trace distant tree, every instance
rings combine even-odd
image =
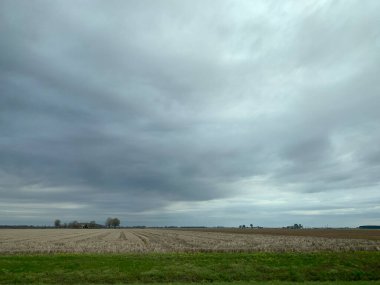
[[[119,226],[120,226],[120,220],[117,218],[113,218],[112,221],[111,225],[115,228]]]
[[[105,226],[109,228],[113,225],[112,224],[113,219],[114,218],[108,217],[105,223]]]
[[[54,222],[55,227],[60,227],[61,225],[61,221],[58,219],[57,218]]]
[[[113,218],[109,217],[109,219],[108,217],[105,223],[105,226],[109,228],[111,227],[115,228],[119,226],[120,226],[120,220],[117,218]]]
[[[295,229],[302,229],[303,228],[302,224],[294,224],[292,228]]]
[[[94,221],[90,221],[89,226],[91,228],[95,228],[96,226],[96,222]]]
[[[250,227],[253,228],[253,224],[250,224]]]

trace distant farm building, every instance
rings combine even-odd
[[[99,224],[93,223],[89,222],[91,223],[79,223],[77,224],[77,228],[89,229],[89,228],[93,229],[104,228],[104,226]]]

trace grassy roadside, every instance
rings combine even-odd
[[[308,281],[300,283],[291,282],[285,281],[264,281],[260,282],[254,281],[236,281],[232,282],[212,282],[212,285],[293,285],[297,284],[302,285],[379,285],[380,281],[326,281],[322,282],[316,281]],[[197,284],[202,285],[210,285],[210,283],[196,283],[159,283],[158,284],[162,285],[166,284],[167,285],[193,285]],[[127,283],[120,283],[114,285],[124,285]],[[132,285],[139,285],[142,283],[137,283],[135,284],[129,284]],[[150,285],[156,285],[158,283],[151,283]],[[150,284],[145,284],[148,285]]]
[[[380,252],[348,252],[344,253],[330,252],[312,253],[220,253],[144,254],[113,255],[107,254],[66,254],[44,255],[16,255],[0,256],[0,284],[108,284],[112,283],[199,282],[271,281],[275,280],[292,282],[319,281],[362,281],[375,280],[380,281]]]

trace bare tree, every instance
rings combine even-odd
[[[105,223],[106,227],[111,228],[109,227],[113,227],[115,228],[119,226],[120,226],[120,220],[117,218],[113,218],[109,217],[109,219],[108,217]]]
[[[112,226],[112,221],[114,220],[110,217],[108,217],[105,223],[105,226],[109,228]]]
[[[112,221],[112,226],[115,228],[119,226],[120,226],[120,220],[117,218],[113,218]]]

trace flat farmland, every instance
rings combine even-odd
[[[329,228],[323,229],[324,228],[316,229],[298,229],[300,230],[277,228],[271,228],[253,229],[247,228],[243,229],[233,228],[193,228],[192,231],[212,232],[217,233],[249,234],[268,235],[294,236],[313,237],[333,238],[348,239],[359,239],[376,240],[380,240],[380,230],[374,229],[333,229]]]
[[[302,230],[309,235],[292,235],[261,231],[253,233],[248,230],[230,230],[226,229],[208,230],[137,229],[0,229],[0,254],[34,253],[161,253],[192,252],[305,252],[328,251],[340,252],[357,251],[380,251],[380,240],[374,239],[339,237],[321,237],[318,231],[314,236],[306,230]]]

